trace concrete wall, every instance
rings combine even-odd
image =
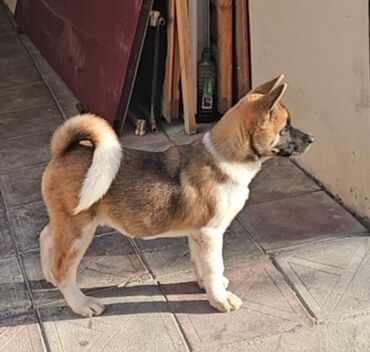
[[[285,100],[289,107],[294,124],[314,134],[316,140],[309,154],[299,161],[303,166],[322,182],[329,190],[343,198],[345,203],[361,215],[370,218],[370,107],[369,84],[369,0],[250,0],[252,69],[252,77],[254,85],[269,79],[282,72],[287,75],[288,89]]]

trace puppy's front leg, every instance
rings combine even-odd
[[[242,302],[239,297],[229,291],[227,291],[225,286],[224,267],[222,255],[223,237],[223,232],[213,229],[203,229],[195,233],[191,234],[193,245],[197,247],[197,259],[202,275],[202,279],[210,304],[217,309],[221,311],[229,311],[238,309],[241,306]]]

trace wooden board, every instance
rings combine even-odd
[[[179,117],[180,95],[180,65],[179,48],[177,32],[177,30],[175,27],[174,53],[173,70],[172,94],[171,105],[171,109],[172,119],[178,119]]]
[[[216,6],[217,30],[217,84],[218,106],[218,111],[222,114],[226,112],[232,105],[232,64],[233,58],[232,53],[233,31],[233,13],[232,0],[213,0],[212,3]]]
[[[173,86],[174,82],[173,80],[174,76],[174,72],[175,40],[177,41],[175,28],[176,28],[175,17],[175,0],[167,0],[168,2],[167,30],[167,50],[166,65],[165,76],[163,85],[163,89],[161,111],[163,117],[170,123],[173,117],[172,114]]]
[[[250,80],[250,63],[249,56],[250,58],[249,45],[249,27],[248,4],[248,0],[235,0],[235,42],[236,64],[236,68],[237,72],[236,76],[237,80],[237,90],[236,94],[238,99],[242,97],[249,91],[251,87]]]
[[[192,54],[191,37],[190,32],[188,10],[187,4],[185,0],[176,0],[175,4],[176,8],[176,13],[178,36],[180,64],[182,90],[184,117],[184,126],[187,133],[192,134],[196,133],[196,126],[194,106],[193,77]]]

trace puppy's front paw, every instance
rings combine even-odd
[[[230,311],[239,309],[242,304],[242,300],[236,295],[229,291],[224,291],[226,292],[222,295],[215,295],[209,294],[209,301],[210,305],[222,312],[228,312]]]
[[[83,300],[77,304],[71,305],[72,310],[77,314],[78,314],[85,317],[99,316],[104,310],[104,305],[100,303],[99,299],[94,297],[88,296],[84,296]]]

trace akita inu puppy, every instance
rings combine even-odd
[[[120,142],[111,126],[103,119],[91,114],[80,115],[67,120],[54,134],[51,144],[52,159],[43,174],[42,191],[50,219],[40,236],[42,270],[46,280],[57,286],[74,312],[83,316],[100,315],[105,307],[95,298],[85,296],[76,284],[77,267],[91,242],[98,224],[106,224],[126,235],[146,239],[164,236],[188,236],[191,256],[199,286],[205,289],[211,305],[221,311],[231,311],[239,308],[242,302],[236,295],[227,290],[228,280],[224,276],[224,267],[222,255],[223,233],[245,204],[249,193],[248,185],[260,169],[263,162],[272,157],[298,155],[306,151],[313,141],[313,137],[292,127],[288,111],[280,101],[287,87],[281,76],[251,91],[226,113],[214,128],[199,139],[188,145],[174,146],[163,152],[150,152],[121,148]]]

